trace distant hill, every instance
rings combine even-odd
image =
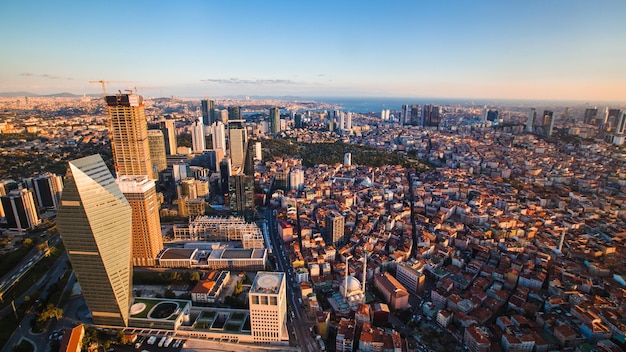
[[[83,95],[78,95],[71,93],[66,92],[50,94],[37,94],[29,92],[0,92],[0,97],[70,97],[68,98],[75,97],[79,97]]]

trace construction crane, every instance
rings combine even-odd
[[[92,80],[88,82],[91,83],[100,83],[102,87],[103,95],[103,97],[107,98],[106,97],[106,87],[105,89],[106,84],[113,83],[136,83],[136,81],[117,81],[99,80]]]

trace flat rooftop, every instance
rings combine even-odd
[[[189,248],[190,249],[184,248],[165,248],[159,255],[160,260],[192,260],[197,252],[197,249]]]
[[[279,291],[283,281],[285,280],[285,274],[282,272],[258,272],[253,283],[251,287],[250,293],[263,294],[277,294]]]

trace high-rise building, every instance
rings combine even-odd
[[[247,134],[245,126],[243,120],[229,120],[228,126],[229,134],[229,150],[230,156],[232,163],[232,167],[240,169],[242,173],[245,162],[245,156],[247,148]]]
[[[202,102],[201,103],[202,121],[204,126],[209,126],[215,122],[215,112],[214,101],[209,99],[204,99],[200,101]]]
[[[608,109],[607,118],[606,116],[605,125],[605,129],[612,131],[615,131],[617,127],[618,121],[621,111],[620,109]]]
[[[237,174],[229,177],[228,182],[230,212],[235,216],[242,216],[251,221],[254,216],[254,177],[241,174]]]
[[[326,239],[327,243],[331,243],[336,246],[343,244],[345,220],[344,216],[336,210],[332,210],[326,216]]]
[[[526,132],[532,133],[533,131],[533,127],[535,123],[536,115],[536,110],[535,108],[531,108],[531,110],[527,119],[526,126]]]
[[[167,161],[164,136],[161,130],[148,130],[148,138],[150,153],[150,158],[152,162],[153,171],[154,179],[158,179],[158,173],[166,169],[167,167]]]
[[[549,110],[544,110],[543,117],[543,122],[542,127],[543,125],[544,134],[547,136],[551,136],[552,134],[553,127],[554,123],[554,115],[553,111]]]
[[[298,113],[296,113],[294,119],[294,128],[302,128],[303,126],[303,119],[302,114]]]
[[[351,132],[352,128],[352,112],[347,112],[346,115],[345,126],[345,130],[349,132]]]
[[[408,114],[408,106],[405,104],[403,104],[401,108],[401,119],[400,123],[403,125],[407,125],[410,120]]]
[[[481,122],[484,123],[487,121],[488,115],[487,117],[489,109],[488,110],[487,105],[484,105],[481,117]]]
[[[584,117],[584,123],[587,124],[594,124],[597,117],[598,108],[588,108],[585,110]]]
[[[106,111],[108,119],[113,159],[118,176],[119,175],[153,175],[150,155],[145,108],[142,96],[131,94],[120,94],[113,96],[106,96]]]
[[[493,122],[497,120],[498,120],[499,114],[498,110],[488,110],[487,113],[487,121],[489,121]]]
[[[251,331],[254,342],[263,343],[269,343],[288,339],[288,332],[286,326],[287,305],[286,292],[286,283],[285,274],[281,272],[266,272],[260,271],[257,274],[249,292],[249,302]]]
[[[254,149],[254,160],[257,161],[261,161],[262,159],[262,147],[261,142],[255,142]]]
[[[280,132],[281,128],[280,114],[280,110],[276,107],[272,107],[270,110],[269,116],[270,122],[270,128],[271,134],[275,135],[276,134]]]
[[[242,115],[241,108],[240,106],[233,106],[228,108],[228,121],[235,120],[240,120],[242,119]],[[227,122],[222,121],[226,124]]]
[[[116,180],[118,185],[131,207],[132,211],[132,258],[134,266],[156,266],[155,258],[163,248],[159,212],[159,205],[154,181],[145,176],[122,176]]]
[[[220,180],[221,188],[221,194],[224,195],[228,194],[229,190],[229,179],[232,174],[232,163],[230,158],[224,157],[219,163]]]
[[[438,127],[441,119],[440,115],[440,111],[439,107],[431,105],[424,105],[422,109],[422,117],[423,127]]]
[[[349,166],[353,165],[352,164],[352,154],[350,153],[344,153],[344,165]]]
[[[13,180],[0,180],[0,196],[3,196],[7,194],[13,190],[19,188],[18,183]],[[3,206],[1,200],[0,202],[0,217],[5,217],[4,207]]]
[[[213,149],[219,149],[226,150],[225,127],[225,126],[221,121],[217,121],[211,126],[211,130]]]
[[[617,119],[616,120],[615,129],[615,133],[619,134],[623,134],[626,133],[626,111],[622,110],[621,109]]]
[[[292,190],[301,190],[304,186],[304,171],[300,168],[293,168],[289,173],[289,189]]]
[[[206,142],[204,132],[204,127],[202,121],[197,118],[191,126],[192,144],[192,149],[194,153],[199,154],[203,152],[206,148]]]
[[[25,189],[14,189],[7,194],[2,196],[0,199],[4,213],[8,228],[14,230],[21,231],[32,230],[42,222],[37,211],[32,191]]]
[[[54,210],[58,209],[61,194],[63,187],[62,178],[57,175],[49,173],[45,173],[28,180],[29,188],[33,191],[35,199],[40,210],[44,210],[49,209]]]
[[[57,224],[71,263],[82,290],[83,296],[92,315],[94,324],[102,325],[127,326],[132,295],[132,213],[131,208],[102,159],[98,154],[68,162],[65,184],[57,217]]]
[[[412,105],[411,106],[410,124],[412,125],[422,125],[419,114],[419,106],[415,104],[414,104]]]
[[[176,127],[176,121],[169,118],[165,118],[160,121],[160,128],[162,132],[164,137],[165,145],[166,155],[177,155]]]

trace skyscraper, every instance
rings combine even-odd
[[[228,108],[228,121],[235,120],[241,120],[242,118],[241,107],[237,106],[233,106]]]
[[[149,147],[146,116],[142,96],[131,94],[118,94],[118,95],[106,97],[106,109],[111,137],[111,144],[116,171],[120,175],[153,175]]]
[[[243,216],[248,220],[252,220],[254,213],[254,177],[241,174],[237,174],[229,177],[228,179],[229,201],[230,211],[235,216]]]
[[[206,142],[204,132],[204,127],[202,121],[197,118],[191,126],[192,144],[192,149],[194,153],[199,154],[203,152],[206,148]]]
[[[352,112],[347,112],[346,116],[345,125],[345,130],[349,132],[353,131],[352,130]]]
[[[160,121],[159,125],[162,132],[164,136],[166,155],[177,155],[176,127],[176,123],[174,119],[165,118]]]
[[[532,133],[533,131],[533,127],[535,122],[536,116],[536,110],[535,108],[531,108],[531,110],[527,119],[526,126],[526,132]]]
[[[129,307],[132,296],[132,251],[132,217],[131,208],[100,155],[93,155],[69,162],[60,206],[57,217],[57,223],[70,260],[78,281],[81,286],[84,298],[91,313],[95,324],[104,325],[127,326],[129,314]]]
[[[132,211],[132,258],[134,266],[154,266],[156,256],[163,248],[159,212],[159,205],[154,181],[145,176],[123,176],[117,179],[118,186],[124,195],[131,207]]]
[[[260,271],[257,274],[249,292],[249,300],[251,332],[255,342],[266,343],[284,340],[288,339],[288,332],[285,324],[287,311],[286,286],[285,274],[281,272],[266,272]]]
[[[280,132],[281,128],[280,121],[280,110],[276,107],[274,107],[270,109],[269,117],[270,121],[270,130],[273,135],[274,135]]]
[[[202,121],[204,126],[210,126],[215,120],[214,101],[212,100],[204,99],[200,101],[202,102],[201,103]]]
[[[219,149],[226,150],[225,129],[225,125],[221,121],[217,121],[211,126],[212,142],[213,149]]]
[[[588,108],[585,110],[584,117],[584,123],[587,124],[594,124],[597,116],[597,108]]]
[[[36,177],[35,177],[28,181],[29,185],[34,194],[34,197],[40,210],[50,209],[57,210],[59,203],[61,194],[63,187],[62,178],[57,175],[49,173],[45,173]]]
[[[544,110],[543,115],[543,120],[542,127],[543,125],[544,134],[547,136],[551,136],[554,122],[554,115],[553,111],[549,110]]]
[[[407,125],[410,120],[408,114],[408,106],[405,104],[403,104],[401,108],[402,109],[401,114],[401,121],[399,122],[403,125]]]
[[[422,109],[422,117],[423,127],[438,127],[440,122],[440,112],[439,107],[431,105],[424,105]]]
[[[7,194],[2,196],[0,200],[4,213],[8,228],[19,231],[32,230],[42,222],[37,211],[32,191],[25,189],[14,189]]]
[[[230,156],[232,163],[232,168],[239,168],[241,173],[243,172],[245,160],[245,156],[247,148],[247,134],[245,126],[243,120],[234,120],[236,121],[229,120],[228,126],[229,134],[229,150]]]
[[[148,137],[150,153],[150,157],[152,162],[154,174],[154,178],[158,180],[158,173],[166,169],[167,167],[167,163],[165,145],[165,141],[164,136],[161,130],[148,130]]]
[[[421,125],[421,123],[419,115],[419,106],[414,104],[411,106],[410,125]]]

